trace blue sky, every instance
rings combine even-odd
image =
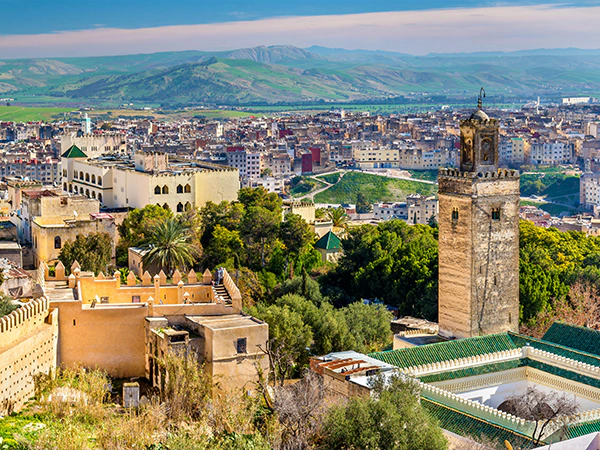
[[[600,0],[581,0],[575,3],[550,0],[541,2],[505,1],[377,0],[305,0],[300,2],[281,0],[244,1],[229,0],[0,0],[2,19],[0,30],[0,58],[87,56],[186,50],[227,50],[251,46],[284,44],[305,47],[313,45],[395,51],[415,54],[484,51],[507,51],[540,48],[576,47],[583,48],[600,48]]]
[[[374,12],[401,11],[512,5],[550,4],[567,6],[579,6],[600,5],[600,0],[582,0],[575,2],[556,0],[542,1],[527,1],[427,0],[308,0],[300,1],[278,0],[218,0],[29,0],[0,0],[0,9],[4,18],[0,29],[0,35],[45,33],[68,30],[77,30],[101,27],[133,29],[137,28],[226,22],[240,20],[254,20],[285,16],[305,16],[351,14]]]

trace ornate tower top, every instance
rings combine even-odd
[[[479,94],[477,108],[467,120],[462,121],[460,125],[461,137],[461,148],[460,146],[461,157],[460,170],[463,172],[495,172],[498,168],[498,124],[496,120],[490,118],[482,109],[483,98],[485,98],[485,89],[482,87]]]

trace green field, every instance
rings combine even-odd
[[[51,121],[58,118],[62,118],[64,114],[68,113],[74,110],[73,108],[45,107],[33,107],[11,106],[0,106],[0,120],[3,121],[26,122],[43,121]]]
[[[317,176],[317,178],[321,179],[328,183],[333,184],[337,183],[339,180],[341,175],[340,172],[333,172],[335,173],[331,173]]]
[[[330,203],[334,204],[351,203],[355,203],[359,192],[364,193],[368,201],[373,203],[384,201],[401,201],[405,200],[407,195],[413,193],[418,193],[424,195],[432,195],[437,193],[437,186],[416,181],[403,180],[385,177],[359,172],[349,172],[336,184],[325,191],[314,196],[314,203]]]
[[[415,180],[423,180],[428,181],[437,182],[438,172],[438,170],[407,170]]]

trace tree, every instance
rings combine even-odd
[[[319,448],[330,450],[352,450],[367,449],[390,450],[438,450],[446,449],[447,444],[441,430],[423,410],[418,402],[418,392],[414,385],[397,375],[391,377],[387,383],[377,379],[373,388],[375,395],[367,397],[352,398],[346,403],[334,405],[325,415],[322,431],[322,439]]]
[[[332,221],[333,227],[345,227],[347,223],[348,217],[346,211],[342,206],[338,208],[332,209],[327,210],[327,218]]]
[[[541,391],[534,387],[528,387],[524,394],[522,393],[512,395],[506,398],[504,402],[498,406],[499,410],[506,412],[521,418],[536,423],[532,436],[536,448],[545,436],[546,429],[551,429],[554,434],[556,426],[564,431],[572,419],[570,417],[578,412],[578,406],[576,401],[568,394],[564,392],[560,394],[554,391],[546,392]]]
[[[238,200],[246,208],[257,206],[265,208],[272,212],[275,212],[281,215],[282,203],[281,198],[275,193],[270,193],[262,187],[256,188],[243,188],[238,191]]]
[[[170,218],[154,224],[149,231],[148,243],[143,248],[149,251],[143,256],[142,261],[145,267],[153,267],[157,271],[162,270],[167,274],[172,274],[175,269],[179,269],[185,272],[194,264],[196,258],[200,256],[200,250],[193,242],[193,236],[190,229],[185,227],[182,223],[175,218]]]
[[[274,212],[267,208],[262,206],[250,206],[246,208],[241,225],[241,233],[247,249],[248,265],[259,270],[266,266],[268,257],[277,237],[281,220],[281,212]]]
[[[372,204],[368,200],[365,194],[361,192],[360,191],[357,195],[356,206],[356,212],[360,214],[361,213],[366,213],[370,212],[372,208]]]
[[[91,233],[87,235],[80,235],[73,241],[69,241],[64,244],[58,257],[68,271],[76,260],[80,265],[82,270],[91,271],[97,274],[102,271],[106,271],[112,256],[113,242],[109,234],[104,232],[100,233]]]
[[[391,322],[393,315],[382,305],[366,304],[362,302],[354,302],[343,309],[346,321],[351,334],[353,335],[356,341],[355,349],[360,352],[367,353],[380,351],[390,344],[392,335],[391,328]]]
[[[137,247],[147,243],[149,230],[154,224],[165,220],[174,216],[172,212],[157,205],[150,204],[143,208],[130,211],[118,228],[120,238],[117,247],[117,266],[127,266],[128,247]]]
[[[212,268],[218,264],[224,264],[242,256],[244,251],[244,245],[241,239],[239,231],[231,231],[218,224],[213,228],[212,238],[205,249],[204,256],[205,265]]]
[[[12,312],[17,309],[17,306],[14,304],[12,299],[4,295],[0,295],[0,317],[10,314]]]
[[[267,347],[262,349],[267,355],[269,360],[270,370],[276,383],[283,385],[284,380],[292,376],[298,367],[306,364],[308,357],[308,349],[312,341],[312,333],[309,326],[303,322],[301,315],[286,306],[281,307],[276,305],[266,306],[261,303],[256,306],[248,309],[249,314],[267,322],[269,326],[269,339],[267,343]]]
[[[285,221],[280,226],[280,238],[290,253],[291,252],[297,255],[304,247],[313,242],[315,236],[308,224],[299,214],[288,214],[285,217]]]

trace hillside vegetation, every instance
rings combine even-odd
[[[48,102],[51,98],[67,101],[115,101],[158,102],[166,104],[231,104],[316,103],[326,101],[357,101],[377,99],[384,102],[397,102],[399,97],[404,101],[415,102],[430,101],[451,102],[452,98],[462,98],[476,86],[484,85],[499,103],[505,98],[519,99],[523,96],[543,95],[553,98],[568,94],[595,95],[600,92],[600,52],[556,52],[550,50],[532,53],[461,54],[414,56],[390,52],[352,51],[316,47],[302,49],[291,46],[261,47],[220,52],[205,52],[193,51],[104,57],[10,60],[0,61],[0,94]]]

